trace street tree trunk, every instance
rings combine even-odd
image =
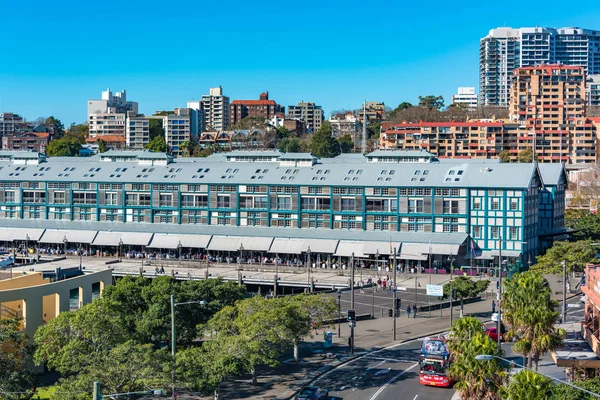
[[[533,360],[534,356],[532,351],[529,355],[528,364],[528,368],[530,368],[531,369],[533,364]]]
[[[252,379],[252,385],[257,385],[257,378],[256,369],[254,365],[251,369]]]
[[[299,347],[298,349],[299,343],[296,341],[294,341],[293,349],[294,353],[294,358],[295,362],[299,362]]]
[[[220,384],[218,384],[214,390],[214,400],[219,400],[220,398]]]

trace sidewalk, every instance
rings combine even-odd
[[[308,339],[300,345],[300,363],[295,363],[291,355],[279,366],[273,369],[259,369],[258,385],[252,387],[249,376],[224,383],[221,389],[221,397],[229,399],[248,399],[273,400],[288,399],[294,395],[297,390],[306,385],[320,375],[358,356],[384,347],[388,345],[439,333],[448,330],[450,325],[450,316],[449,309],[444,309],[441,318],[439,310],[433,311],[431,316],[426,312],[417,315],[417,318],[397,317],[397,341],[393,342],[393,319],[384,317],[366,321],[358,321],[355,330],[355,339],[356,347],[354,356],[348,353],[347,341],[350,330],[347,323],[341,324],[341,337],[337,337],[337,324],[330,329],[333,333],[333,346],[325,350],[323,344],[323,330],[319,331],[314,337]],[[465,306],[465,315],[472,315],[488,321],[491,314],[491,297],[486,300]],[[188,399],[209,400],[213,397],[195,397],[182,394],[179,399]],[[459,318],[460,306],[455,305],[454,317]],[[323,357],[326,353],[331,353],[331,358]]]

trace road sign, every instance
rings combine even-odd
[[[432,285],[428,284],[426,294],[430,296],[437,296],[435,297],[443,296],[443,285]]]
[[[399,291],[405,291],[408,289],[405,287],[396,287],[396,290]]]
[[[568,303],[567,306],[567,308],[581,308],[581,304],[576,303],[572,304]]]

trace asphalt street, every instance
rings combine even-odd
[[[419,382],[419,358],[421,341],[415,340],[403,344],[373,352],[348,363],[332,371],[315,382],[316,385],[329,389],[332,398],[347,400],[395,400],[399,399],[418,400],[450,400],[454,393],[453,389],[423,386]]]

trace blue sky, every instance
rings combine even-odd
[[[600,2],[584,1],[569,6],[554,0],[513,3],[464,0],[460,2],[436,1],[313,1],[295,2],[201,1],[158,2],[154,1],[43,1],[33,0],[28,2],[6,1],[0,14],[0,28],[4,46],[0,63],[0,104],[2,111],[19,113],[29,119],[53,115],[67,125],[86,121],[86,99],[100,98],[101,91],[109,87],[114,91],[126,89],[130,100],[139,101],[141,113],[149,114],[157,110],[185,106],[187,100],[198,99],[212,87],[220,85],[231,99],[253,99],[267,89],[272,99],[285,106],[304,100],[322,105],[326,111],[344,108],[357,108],[363,100],[382,101],[393,107],[403,101],[416,102],[418,95],[443,94],[447,104],[458,86],[478,86],[478,40],[497,26],[576,26],[600,30]]]

